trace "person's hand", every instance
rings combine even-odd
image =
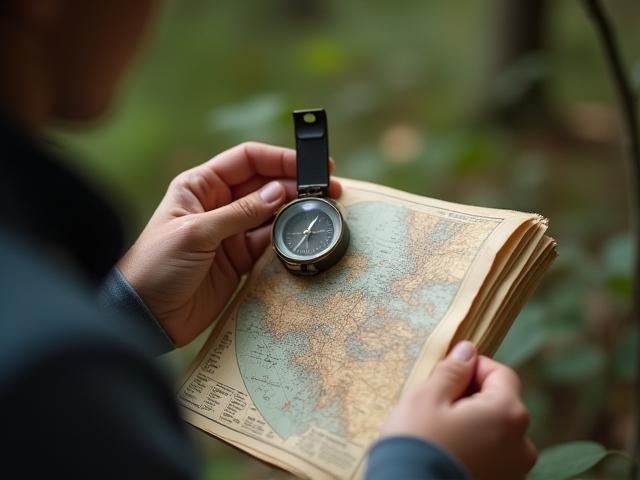
[[[382,436],[412,436],[421,438],[440,446],[462,462],[473,478],[477,480],[522,479],[535,463],[537,455],[535,447],[526,435],[529,417],[520,397],[520,382],[514,371],[486,357],[478,356],[474,346],[469,342],[460,342],[452,351],[447,358],[438,364],[429,378],[416,388],[405,393],[389,417],[382,431]]]
[[[270,242],[270,225],[266,225],[283,203],[296,197],[296,159],[294,150],[256,143],[245,143],[222,153],[205,163],[180,174],[171,183],[165,196],[139,238],[117,265],[177,346],[186,344],[206,328],[222,310],[235,290],[242,274],[248,272]],[[331,180],[329,192],[332,197],[340,196],[341,188],[337,181]]]

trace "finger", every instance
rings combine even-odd
[[[527,436],[524,441],[525,441],[524,452],[524,465],[527,472],[533,468],[536,463],[538,456],[537,450],[535,446],[531,440]]]
[[[271,225],[266,225],[254,230],[246,233],[248,250],[254,261],[260,257],[264,251],[271,243]]]
[[[232,188],[232,199],[234,200],[245,196],[261,188],[272,180],[264,177],[255,176],[245,182]],[[278,179],[279,183],[281,183],[285,189],[287,202],[297,198],[297,185],[295,180],[289,179]]]
[[[438,364],[425,384],[424,387],[428,395],[438,403],[450,403],[460,398],[467,388],[474,375],[477,356],[477,351],[472,343],[467,341],[464,341],[457,344],[445,359]]]
[[[475,381],[480,392],[495,391],[512,394],[519,397],[521,393],[521,383],[517,374],[510,368],[485,356],[481,356],[478,360],[478,365],[476,372]]]
[[[296,159],[295,150],[254,142],[246,142],[221,153],[202,165],[203,169],[209,170],[217,175],[229,186],[233,186],[243,183],[255,175],[273,178],[296,178]]]
[[[236,186],[232,187],[232,199],[236,199],[247,195],[254,191],[259,189],[273,179],[255,175],[248,180]],[[285,187],[287,194],[287,200],[292,200],[297,197],[297,185],[295,180],[289,179],[278,179]],[[342,192],[342,187],[339,181],[334,178],[330,179],[329,192],[329,196],[333,198],[339,198]]]
[[[331,177],[330,181],[329,190],[329,196],[333,198],[338,198],[341,196],[342,192],[342,186],[340,182],[336,179]]]
[[[237,185],[256,175],[272,178],[296,178],[296,152],[292,149],[255,142],[246,142],[230,149],[218,155],[201,166],[205,169],[210,169],[230,186]],[[329,159],[329,172],[333,171],[335,167],[334,159]]]
[[[228,204],[232,200],[230,187],[218,176],[211,171],[207,171],[201,165],[183,172],[172,180],[168,188],[167,195],[163,201],[184,209],[190,213],[200,213],[204,211],[212,210],[220,206]]]
[[[254,261],[254,257],[251,255],[246,235],[243,233],[238,233],[227,238],[222,241],[222,246],[231,264],[238,275],[239,276],[249,271],[253,265]]]
[[[177,176],[171,184],[169,190],[172,199],[191,213],[197,212],[201,210],[208,211],[230,203],[233,198],[231,189],[257,176],[265,178],[288,178],[295,177],[295,152],[289,149],[256,143],[246,143],[237,146],[218,155],[207,162],[186,171]],[[239,197],[247,195],[267,183],[259,184],[254,183],[251,189],[245,188]]]
[[[224,249],[220,249],[214,257],[214,264],[211,268],[209,273],[212,281],[215,286],[216,293],[222,298],[229,298],[235,290],[240,277]]]
[[[285,202],[285,190],[281,182],[275,181],[269,183],[261,189],[224,206],[198,215],[200,227],[198,231],[207,238],[211,246],[215,247],[231,236],[248,231],[261,225],[271,218],[279,206]]]
[[[173,202],[193,213],[203,210],[208,211],[231,202],[230,188],[240,185],[256,176],[267,179],[290,178],[296,178],[296,158],[294,150],[255,142],[249,142],[237,146],[218,155],[207,162],[186,171],[177,176],[169,187],[169,194]],[[342,190],[336,181],[330,180],[330,196],[337,198]],[[335,163],[333,159],[329,159],[329,168],[331,173],[335,168]],[[245,196],[253,190],[244,189]]]

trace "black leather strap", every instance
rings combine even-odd
[[[306,110],[298,110],[293,112],[296,142],[297,160],[297,184],[299,196],[327,196],[329,184],[329,160],[327,119],[324,109],[310,109]]]

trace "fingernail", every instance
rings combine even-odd
[[[267,203],[273,203],[281,198],[283,189],[282,185],[277,181],[272,181],[263,187],[260,192],[260,197]]]
[[[475,346],[471,342],[467,341],[462,341],[457,344],[453,349],[450,354],[451,358],[461,361],[466,362],[472,359],[476,352]]]

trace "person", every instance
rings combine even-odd
[[[4,478],[196,478],[197,462],[175,404],[170,383],[152,356],[190,342],[209,325],[227,302],[239,280],[269,243],[269,221],[278,207],[295,196],[295,151],[257,143],[241,144],[177,176],[135,244],[121,258],[123,237],[119,218],[97,190],[68,169],[44,138],[43,129],[55,121],[83,122],[97,118],[110,106],[124,71],[136,51],[157,6],[155,1],[5,0],[0,3],[0,112],[0,144],[2,153],[0,188],[0,395],[3,441],[0,455]],[[535,462],[535,449],[525,434],[528,420],[516,374],[505,366],[481,356],[469,342],[459,343],[426,381],[401,397],[369,455],[368,479],[415,478],[522,478]],[[339,197],[342,186],[332,179],[330,195]]]

